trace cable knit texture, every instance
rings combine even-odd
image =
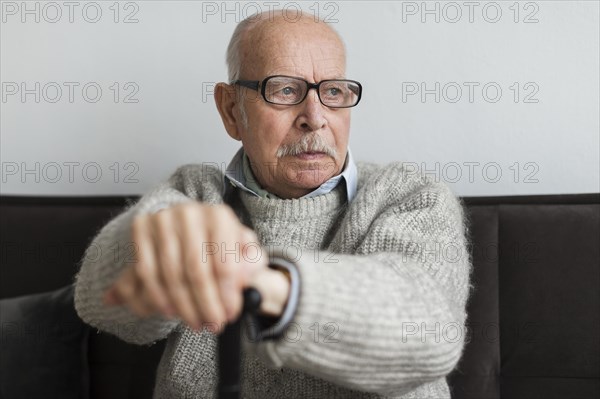
[[[461,204],[446,186],[402,167],[401,162],[383,166],[358,162],[358,191],[354,200],[348,205],[343,183],[327,194],[315,197],[289,200],[260,198],[241,190],[240,196],[261,244],[270,255],[282,256],[295,263],[300,275],[300,296],[296,312],[283,337],[271,341],[251,342],[244,334],[242,364],[242,398],[450,398],[445,376],[458,364],[465,342],[466,302],[469,296],[471,263],[466,248],[466,232]],[[217,358],[217,337],[207,329],[196,333],[180,321],[160,317],[138,318],[123,307],[106,307],[101,302],[101,295],[115,280],[132,254],[130,228],[134,216],[188,201],[200,201],[213,204],[222,203],[223,174],[218,169],[204,165],[184,165],[165,181],[102,228],[86,252],[76,281],[75,306],[81,318],[90,325],[136,344],[150,344],[167,337],[167,345],[158,368],[154,398],[216,398],[218,369]]]

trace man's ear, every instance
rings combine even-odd
[[[225,128],[230,136],[234,139],[239,141],[241,138],[238,129],[237,119],[234,111],[237,103],[235,88],[231,85],[226,84],[221,82],[216,85],[214,96],[216,105],[223,122]]]

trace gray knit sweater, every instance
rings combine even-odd
[[[399,162],[383,166],[358,162],[358,193],[349,205],[342,184],[329,193],[315,197],[289,200],[261,198],[242,191],[240,197],[262,245],[272,254],[284,256],[295,263],[300,275],[301,287],[296,312],[283,337],[257,342],[243,338],[242,374],[242,398],[450,398],[445,376],[457,365],[465,343],[466,302],[470,291],[471,264],[466,248],[466,234],[461,204],[445,185],[406,171]],[[167,338],[167,345],[158,369],[154,398],[215,398],[218,374],[216,336],[209,331],[195,332],[180,321],[155,317],[140,319],[123,307],[105,307],[100,298],[123,269],[124,261],[132,257],[130,230],[133,217],[162,207],[195,200],[213,204],[222,203],[223,174],[218,169],[201,165],[183,165],[168,179],[103,227],[86,252],[75,286],[75,307],[81,318],[90,325],[136,344],[149,344]]]

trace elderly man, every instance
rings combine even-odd
[[[450,398],[446,377],[459,361],[465,340],[465,306],[469,292],[470,267],[461,205],[447,187],[403,168],[399,162],[383,166],[353,161],[348,145],[351,108],[359,103],[362,86],[345,76],[345,48],[339,36],[326,24],[307,16],[292,22],[274,12],[248,18],[237,26],[227,52],[230,84],[220,83],[215,90],[216,105],[229,135],[243,144],[225,173],[206,165],[186,165],[103,228],[88,249],[101,255],[85,257],[76,281],[75,306],[83,321],[136,344],[147,344],[169,338],[157,374],[155,398],[201,398],[214,396],[217,380],[215,345],[224,325],[240,317],[243,289],[253,286],[263,294],[261,330],[257,341],[245,339],[242,369],[242,390],[244,398],[381,398],[385,397]]]

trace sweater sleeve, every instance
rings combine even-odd
[[[135,216],[156,211],[177,204],[194,200],[175,188],[175,174],[170,180],[161,184],[140,199],[137,204],[130,207],[103,227],[88,247],[81,262],[81,267],[75,279],[75,308],[81,319],[89,325],[112,334],[127,342],[138,344],[151,344],[166,337],[181,321],[176,319],[172,320],[158,316],[141,318],[130,312],[126,306],[106,306],[102,301],[103,294],[116,280],[124,269],[127,262],[135,261],[135,249],[131,240],[131,226]]]
[[[465,340],[466,303],[469,293],[471,264],[467,249],[462,207],[459,201],[445,185],[429,182],[393,201],[378,199],[385,205],[376,210],[371,204],[353,208],[346,217],[345,237],[339,242],[356,244],[345,249],[342,243],[336,251],[319,251],[295,261],[302,281],[299,302],[294,316],[280,339],[245,344],[245,348],[260,357],[268,366],[293,368],[349,389],[392,396],[404,394],[423,384],[446,376],[454,368],[461,356]],[[381,196],[393,196],[393,186],[381,184],[387,193]],[[285,250],[274,248],[274,256],[285,256]],[[370,202],[375,201],[376,196],[370,195]]]

